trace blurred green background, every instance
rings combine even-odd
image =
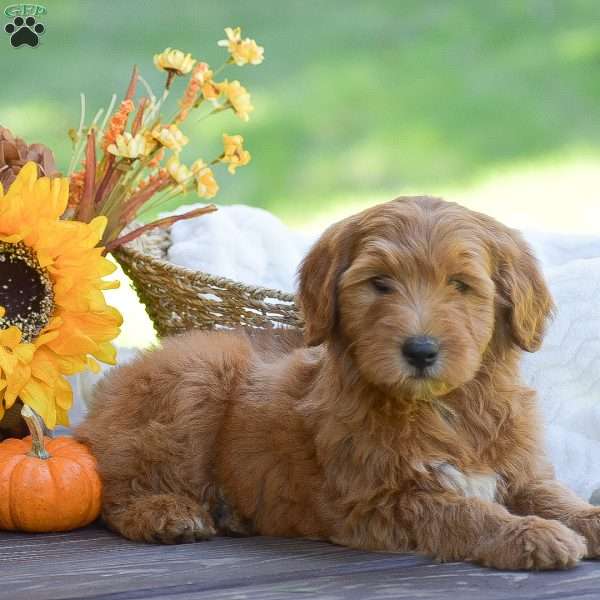
[[[229,112],[201,123],[191,121],[186,131],[192,140],[185,157],[212,157],[220,146],[220,131],[243,134],[254,161],[233,177],[222,171],[220,203],[240,202],[267,208],[295,226],[316,227],[356,208],[405,193],[436,193],[483,210],[513,223],[573,231],[600,231],[598,192],[600,185],[600,22],[597,2],[590,0],[506,0],[499,2],[472,0],[389,0],[359,1],[271,0],[265,1],[139,0],[47,0],[46,31],[39,48],[12,48],[5,33],[0,45],[0,64],[3,80],[0,98],[0,122],[28,141],[40,141],[53,147],[63,171],[69,163],[70,143],[65,132],[79,121],[79,93],[86,93],[90,119],[96,109],[107,105],[113,92],[123,94],[134,62],[158,92],[164,77],[152,65],[152,55],[171,45],[217,66],[226,52],[216,46],[224,27],[238,25],[267,49],[262,66],[229,67],[226,77],[237,78],[251,91],[256,109],[249,123],[243,123]]]

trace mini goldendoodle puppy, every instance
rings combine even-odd
[[[434,198],[404,198],[374,207],[331,226],[309,252],[300,270],[299,301],[306,319],[304,343],[295,335],[194,332],[163,341],[163,347],[113,371],[98,385],[91,413],[76,435],[96,454],[104,484],[103,517],[109,526],[129,539],[168,543],[205,539],[218,534],[294,536],[322,539],[357,548],[390,551],[418,551],[442,560],[468,560],[503,569],[548,569],[573,567],[582,557],[600,555],[600,510],[582,501],[556,481],[543,453],[534,392],[522,385],[519,375],[519,353],[538,350],[553,303],[533,256],[519,234],[488,217]]]

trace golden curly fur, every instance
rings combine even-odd
[[[556,482],[542,451],[535,395],[519,381],[520,350],[537,350],[553,303],[535,260],[520,235],[485,216],[435,198],[403,198],[365,210],[330,227],[310,251],[300,270],[299,301],[306,317],[305,343],[290,333],[193,332],[163,341],[163,347],[113,371],[98,385],[90,415],[76,433],[95,453],[104,483],[103,517],[109,526],[130,539],[169,543],[208,538],[217,534],[259,534],[316,538],[363,549],[422,552],[442,560],[470,560],[493,567],[512,569],[569,568],[584,556],[600,555],[600,509],[588,505]],[[424,335],[435,342],[438,353],[427,366],[414,366],[403,351],[408,339]]]

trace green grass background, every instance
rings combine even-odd
[[[408,192],[443,191],[467,188],[493,174],[532,164],[558,165],[579,156],[591,157],[592,171],[596,172],[600,135],[600,22],[597,2],[590,0],[504,0],[500,2],[477,0],[388,0],[360,1],[272,0],[264,1],[50,0],[44,21],[48,29],[38,48],[11,48],[6,33],[0,41],[1,90],[0,122],[28,141],[42,141],[54,149],[61,167],[66,170],[71,152],[66,129],[78,125],[80,92],[85,92],[91,112],[108,104],[112,92],[123,94],[133,62],[158,91],[164,78],[152,65],[152,55],[171,45],[215,65],[221,64],[225,51],[216,46],[225,26],[240,26],[266,48],[264,63],[257,67],[230,67],[226,76],[240,79],[252,93],[256,109],[247,125],[228,113],[202,123],[191,122],[186,131],[192,140],[184,157],[215,156],[220,144],[220,132],[242,133],[253,156],[253,163],[233,177],[222,171],[220,203],[240,202],[265,207],[293,224],[304,224],[337,207],[360,205]],[[536,198],[536,210],[545,211],[543,199]],[[492,194],[490,204],[502,201]]]

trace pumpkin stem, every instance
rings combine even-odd
[[[32,438],[32,448],[28,455],[44,460],[50,458],[50,454],[46,450],[44,446],[44,441],[43,426],[40,418],[28,405],[24,405],[21,411],[21,415],[26,423]]]

